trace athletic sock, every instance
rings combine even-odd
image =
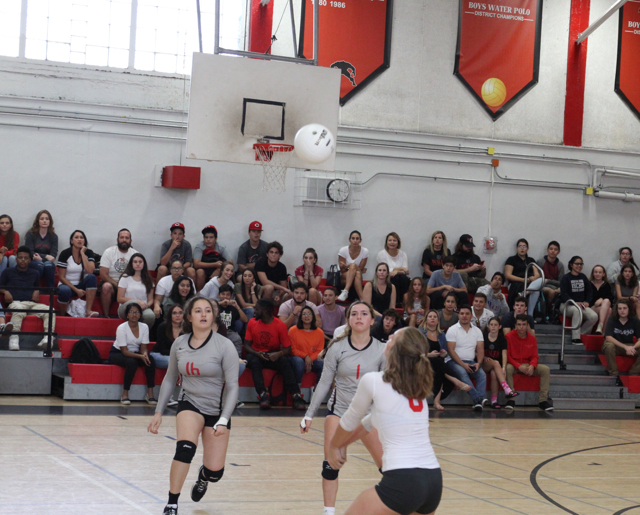
[[[335,507],[324,507],[324,515],[334,515],[335,513]]]
[[[170,505],[177,505],[179,496],[180,496],[180,493],[176,494],[169,492],[169,496],[168,503]]]
[[[501,386],[506,394],[509,395],[513,392],[512,391],[507,382],[505,381],[501,383]]]
[[[497,403],[497,395],[492,395],[491,398],[491,403],[493,404]]]

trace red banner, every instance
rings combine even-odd
[[[319,0],[319,23],[318,60],[320,66],[338,68],[342,74],[340,104],[344,104],[390,66],[391,33],[393,0]],[[313,0],[305,0],[303,4],[299,57],[313,58]]]
[[[615,91],[635,114],[640,118],[640,0],[629,0],[620,11],[618,58],[615,85]]]
[[[469,90],[494,121],[501,116],[537,83],[538,77],[542,12],[542,0],[460,0],[458,35],[454,73]]]

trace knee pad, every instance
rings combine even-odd
[[[219,481],[222,477],[224,473],[224,467],[221,469],[217,471],[213,471],[203,466],[202,475],[210,482],[215,483]]]
[[[340,470],[336,470],[332,469],[328,461],[324,460],[323,463],[322,477],[325,479],[333,481],[338,479],[339,471]]]
[[[182,440],[177,442],[176,447],[176,452],[173,459],[183,463],[190,464],[192,461],[197,449],[197,445],[194,443],[186,440]]]

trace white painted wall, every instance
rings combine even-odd
[[[200,239],[199,229],[211,223],[218,227],[221,243],[229,246],[233,255],[246,237],[247,224],[256,218],[265,225],[264,239],[281,241],[285,248],[284,262],[292,272],[307,245],[317,248],[323,268],[337,261],[337,251],[353,228],[362,231],[365,244],[375,256],[389,231],[398,231],[409,257],[412,274],[420,273],[420,255],[432,231],[444,229],[452,245],[462,232],[471,233],[478,242],[487,232],[491,169],[484,148],[496,147],[501,177],[570,184],[573,189],[547,188],[507,184],[508,180],[495,179],[492,234],[499,237],[499,253],[485,258],[490,272],[500,269],[520,236],[530,239],[532,257],[540,258],[549,239],[561,241],[564,263],[575,253],[582,253],[589,271],[596,262],[607,264],[616,257],[616,248],[627,243],[640,254],[638,220],[640,205],[586,197],[581,189],[589,185],[592,167],[638,169],[638,123],[613,93],[613,75],[602,72],[620,109],[595,109],[592,88],[598,84],[590,67],[587,74],[586,146],[608,148],[604,151],[553,146],[562,138],[569,0],[546,1],[540,84],[494,125],[453,75],[457,8],[451,0],[396,0],[392,68],[342,109],[342,126],[338,134],[337,170],[360,171],[365,181],[377,173],[417,175],[421,178],[377,176],[363,186],[363,209],[354,211],[293,207],[293,170],[288,173],[286,194],[261,193],[262,170],[254,166],[186,161],[183,156],[189,84],[183,78],[142,73],[130,73],[7,59],[0,59],[0,175],[4,180],[0,195],[0,211],[11,214],[22,236],[40,208],[52,211],[63,247],[71,231],[79,227],[87,233],[91,248],[100,253],[114,242],[119,228],[130,227],[135,245],[154,265],[171,223],[179,220],[187,225],[187,238],[194,244]],[[154,165],[184,164],[202,167],[202,188],[196,192],[154,188]],[[604,185],[619,191],[640,189],[638,182],[606,180]],[[614,138],[606,135],[620,116],[626,128]],[[589,51],[597,65],[598,46],[591,41]],[[396,148],[398,143],[422,146],[423,150]],[[446,181],[446,177],[482,182]],[[527,154],[534,160],[505,154]],[[453,152],[451,147],[465,147],[469,150]],[[353,137],[367,144],[353,144]]]

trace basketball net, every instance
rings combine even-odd
[[[270,191],[285,192],[285,185],[286,173],[288,165],[294,146],[292,145],[265,143],[257,143],[253,146],[256,153],[256,161],[260,161],[263,167],[264,173],[262,191]]]

